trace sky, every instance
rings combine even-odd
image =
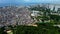
[[[12,2],[10,3],[15,2],[21,2],[24,3],[22,2],[28,3],[30,3],[33,2],[31,3],[36,2],[34,3],[43,2],[43,3],[50,2],[48,3],[55,2],[60,2],[60,0],[0,0],[0,3],[8,3]]]
[[[0,0],[0,5],[4,5],[13,4],[11,5],[18,4],[28,4],[33,3],[31,4],[36,3],[47,3],[56,4],[60,4],[60,0]]]

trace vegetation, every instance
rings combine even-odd
[[[18,34],[60,34],[60,30],[59,32],[60,28],[58,27],[54,27],[53,24],[49,23],[35,23],[39,26],[35,27],[31,26],[19,26],[15,28],[17,28],[16,31],[18,31],[14,33]]]
[[[21,25],[14,28],[16,29],[12,28],[14,34],[60,34],[60,28],[56,26],[55,28],[52,23],[35,23],[39,26],[36,27],[32,26],[25,26]],[[0,32],[3,31],[1,30],[0,30]],[[0,34],[1,34],[1,33],[0,33]]]

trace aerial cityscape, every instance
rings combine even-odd
[[[60,0],[0,0],[0,34],[60,34]]]

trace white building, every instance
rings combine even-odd
[[[51,9],[52,10],[53,10],[55,6],[55,11],[59,10],[57,9],[60,8],[60,5],[56,4],[40,4],[41,7],[46,7]]]
[[[31,16],[37,16],[39,12],[40,11],[35,11],[33,10],[31,14]]]
[[[55,6],[55,11],[59,10],[60,6],[60,5],[52,4],[50,4],[49,7],[52,11],[53,10]]]

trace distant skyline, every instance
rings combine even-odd
[[[35,4],[40,3],[45,3],[56,4],[60,4],[60,0],[0,0],[0,6],[3,5],[17,5],[28,4],[32,4],[37,3]]]

